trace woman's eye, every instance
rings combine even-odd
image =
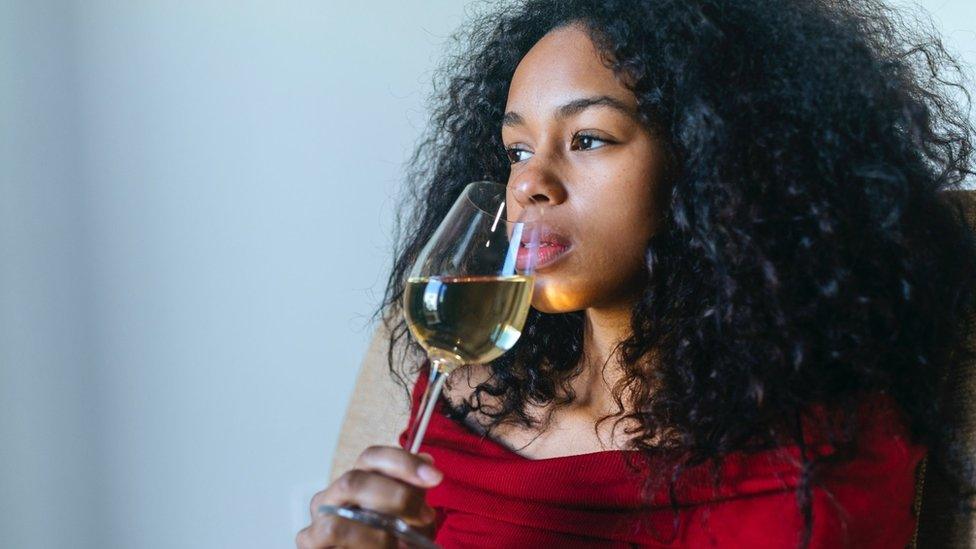
[[[523,160],[527,159],[527,157],[521,157],[520,154],[525,153],[531,154],[530,152],[523,149],[513,147],[505,150],[509,159],[510,163],[514,164]]]
[[[592,135],[586,134],[578,134],[573,137],[572,147],[581,149],[582,150],[589,150],[601,147],[610,142]],[[594,142],[601,144],[593,147]]]
[[[586,134],[578,134],[573,136],[571,143],[571,150],[590,150],[600,148],[612,142],[608,140],[600,138],[594,135]],[[506,154],[511,164],[521,162],[530,158],[533,153],[529,151],[515,147],[506,148]]]

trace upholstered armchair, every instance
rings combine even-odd
[[[927,460],[921,463],[916,476],[916,510],[920,516],[915,545],[921,549],[949,547],[956,548],[976,548],[976,516],[964,517],[951,511],[951,493],[946,480],[926,467]],[[965,449],[971,456],[976,456],[976,406],[973,401],[976,396],[976,364],[960,364],[949,374],[947,404],[959,413],[953,418],[951,427],[959,434]],[[950,193],[951,198],[960,200],[966,208],[970,224],[976,228],[976,191],[960,191]],[[976,333],[970,335],[971,348],[976,348]]]

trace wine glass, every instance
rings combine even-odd
[[[491,362],[512,348],[520,337],[531,304],[544,208],[525,193],[496,182],[479,181],[467,184],[416,260],[406,282],[403,309],[410,333],[426,351],[430,362],[430,379],[410,429],[409,452],[417,453],[447,376],[462,365]],[[319,511],[366,523],[386,530],[414,547],[437,548],[436,544],[400,519],[367,509],[322,505]]]

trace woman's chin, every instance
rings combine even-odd
[[[580,296],[559,285],[537,280],[534,290],[531,306],[542,313],[553,314],[572,312],[586,308],[580,306]]]

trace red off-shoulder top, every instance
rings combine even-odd
[[[652,499],[642,497],[643,476],[670,470],[647,463],[634,451],[614,450],[545,459],[528,459],[444,415],[445,400],[439,399],[420,450],[432,454],[437,467],[445,474],[443,482],[428,491],[427,500],[437,512],[435,541],[446,549],[476,547],[507,548],[551,548],[798,547],[803,525],[794,489],[800,480],[799,447],[791,446],[749,454],[735,453],[728,456],[720,470],[719,485],[714,487],[710,466],[688,467],[674,486],[679,512],[672,511],[666,481]],[[902,419],[890,396],[882,395],[864,401],[865,426],[855,460],[822,471],[822,484],[812,488],[812,548],[902,548],[910,543],[916,522],[913,509],[916,466],[926,453],[925,447],[911,443]],[[429,377],[425,368],[412,389],[411,424]],[[830,453],[831,447],[811,431],[807,452]],[[400,445],[406,448],[407,428],[400,433]]]

